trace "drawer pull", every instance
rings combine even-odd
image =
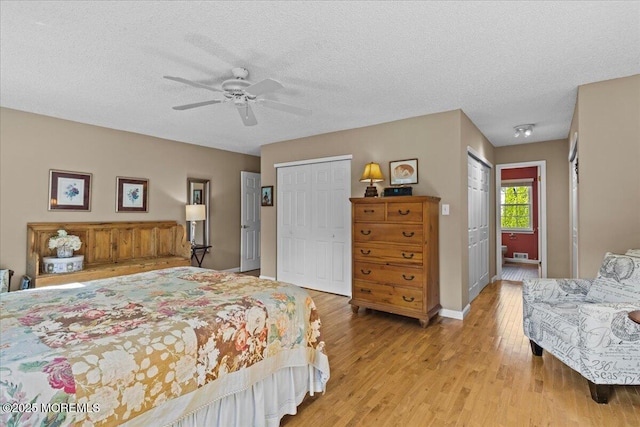
[[[367,251],[360,249],[361,254],[365,255],[369,255],[371,252],[371,250],[365,250]]]
[[[373,292],[369,289],[366,289],[362,288],[359,290],[363,293],[371,294]]]
[[[371,274],[372,271],[370,270],[365,271],[364,269],[361,269],[361,273],[365,275],[367,275]]]
[[[376,211],[373,209],[364,209],[364,213],[373,213]]]
[[[410,210],[408,209],[404,212],[399,209],[398,212],[398,214],[403,215],[408,215],[410,212]]]
[[[408,233],[404,231],[402,233],[404,237],[413,237],[415,233],[416,232],[412,232]]]
[[[404,274],[402,274],[402,276],[405,280],[410,281],[414,279],[415,277],[414,275],[408,276],[407,276]]]
[[[416,299],[413,297],[407,298],[407,297],[403,295],[403,297],[402,297],[405,302],[412,302]]]
[[[369,235],[371,234],[371,230],[360,230],[361,234],[365,235]]]
[[[403,258],[408,259],[412,259],[414,257],[414,253],[410,253],[408,256],[407,254],[403,252],[402,254]]]

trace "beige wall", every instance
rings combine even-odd
[[[260,172],[260,161],[257,157],[192,145],[2,108],[0,112],[0,266],[15,270],[17,277],[26,272],[26,222],[48,222],[168,220],[185,221],[184,207],[187,195],[187,177],[211,179],[211,238],[213,253],[204,257],[203,268],[228,269],[239,267],[240,237],[240,170]],[[57,169],[93,173],[91,212],[49,212],[47,208],[49,169]],[[149,178],[149,213],[115,213],[115,196],[116,176]],[[13,287],[19,282],[14,276]]]
[[[547,183],[546,187],[547,215],[547,276],[557,278],[570,277],[570,235],[568,231],[569,223],[569,168],[567,139],[509,146],[495,148],[496,165],[504,164],[544,160],[546,164]]]
[[[352,197],[363,197],[366,185],[358,181],[365,164],[371,161],[380,162],[386,181],[378,185],[379,192],[388,184],[388,161],[418,157],[419,183],[413,186],[413,194],[418,195],[428,195],[442,197],[441,203],[449,203],[451,215],[440,217],[440,286],[442,307],[460,312],[468,303],[467,244],[466,146],[471,144],[475,149],[484,153],[489,161],[493,161],[493,148],[460,110],[456,110],[381,124],[266,145],[262,147],[261,156],[262,185],[276,185],[275,163],[351,154],[353,156],[351,174]],[[276,207],[262,207],[261,275],[276,277]]]
[[[640,247],[640,74],[628,77],[585,85],[578,88],[578,115],[579,189],[578,193],[579,219],[579,277],[595,277],[606,251],[624,253],[627,249]]]

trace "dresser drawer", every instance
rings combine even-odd
[[[397,286],[371,283],[355,280],[353,287],[353,298],[374,303],[379,303],[416,310],[422,310],[423,306],[423,295],[420,289],[396,287]]]
[[[372,203],[370,204],[358,204],[354,205],[354,215],[355,221],[384,221],[385,209],[384,204],[378,203]]]
[[[409,202],[405,203],[387,203],[387,221],[404,222],[402,221],[413,222],[422,222],[423,218],[423,207],[422,203],[414,203]]]
[[[354,243],[354,259],[362,261],[369,261],[419,265],[422,265],[423,261],[422,246],[393,245],[366,242]]]
[[[354,223],[354,241],[358,242],[377,241],[394,243],[423,245],[423,229],[422,225],[416,224],[378,224]]]
[[[354,269],[353,273],[355,279],[359,279],[389,284],[394,284],[415,287],[421,288],[423,284],[423,271],[422,267],[412,266],[405,266],[381,264],[356,261],[354,264]]]

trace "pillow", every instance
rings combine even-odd
[[[585,300],[589,302],[629,302],[640,301],[640,258],[626,255],[621,255],[613,254],[608,252],[605,256],[597,277],[586,295]]]
[[[0,293],[4,293],[9,291],[9,285],[10,285],[9,281],[10,279],[9,274],[9,270],[7,269],[1,269],[0,272]]]
[[[623,283],[608,279],[597,278],[594,281],[590,289],[585,298],[585,301],[593,303],[619,303],[628,302],[628,303],[640,301],[640,284]]]
[[[629,249],[626,253],[625,255],[630,256],[636,257],[640,257],[640,249]]]
[[[597,278],[611,279],[620,282],[628,282],[640,284],[640,259],[637,257],[626,255],[620,255],[607,252],[598,273]]]

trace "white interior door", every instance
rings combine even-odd
[[[469,279],[469,302],[476,298],[480,292],[489,282],[489,189],[490,171],[489,167],[473,157],[468,155],[468,223]]]
[[[350,193],[350,159],[282,167],[278,167],[278,181],[277,214],[278,218],[277,279],[309,288],[344,295],[351,296],[351,234],[349,197]]]
[[[240,270],[241,272],[253,270],[260,268],[260,211],[261,185],[260,174],[251,172],[241,171],[241,249]]]

